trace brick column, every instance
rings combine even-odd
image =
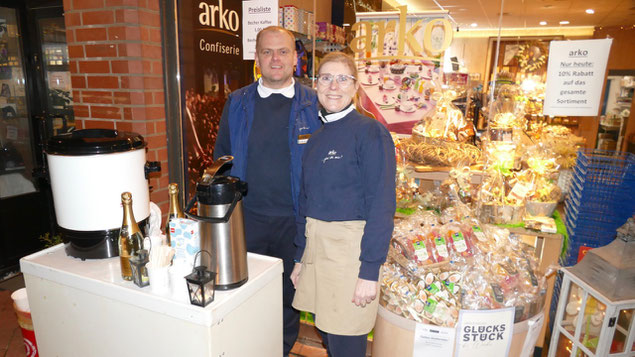
[[[147,160],[161,162],[162,171],[159,177],[151,179],[151,200],[159,205],[165,214],[168,209],[168,196],[167,192],[168,178],[166,123],[164,101],[159,0],[64,0],[65,21],[73,91],[74,110],[77,129],[88,128],[108,128],[136,132],[142,135],[148,143]]]

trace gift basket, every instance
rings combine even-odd
[[[556,156],[556,162],[560,169],[570,169],[575,165],[576,159],[576,153],[579,148],[584,146],[585,142],[585,138],[573,134],[570,128],[560,125],[548,125],[543,123],[534,127],[532,133],[534,140],[540,143],[550,150]]]
[[[522,222],[524,211],[525,200],[531,188],[527,183],[518,179],[517,172],[512,170],[516,167],[517,144],[502,142],[494,142],[488,145],[483,180],[479,189],[477,205],[478,217],[484,222],[498,224],[517,224]]]
[[[411,137],[403,140],[401,146],[407,159],[416,164],[436,166],[474,165],[480,158],[480,150],[470,143],[475,133],[473,124],[465,119],[462,112],[451,103],[458,96],[455,90],[438,91],[432,93],[432,97],[437,102],[435,110],[418,122],[413,128]]]
[[[441,139],[453,142],[466,142],[475,135],[473,124],[464,119],[463,113],[451,102],[458,97],[455,90],[446,90],[442,92],[437,92],[433,94],[433,99],[437,100],[436,111],[423,119],[413,127],[413,136],[419,136],[426,139]]]
[[[526,207],[527,213],[532,216],[540,216],[551,217],[562,195],[562,190],[557,186],[558,166],[556,156],[547,148],[540,144],[527,149],[525,156],[526,168],[518,175],[519,179],[528,184],[531,188],[527,198]]]
[[[490,109],[488,125],[488,138],[492,141],[497,141],[514,142],[518,140],[527,126],[527,122],[525,118],[524,101],[519,98],[522,98],[522,93],[517,85],[506,84],[499,87],[497,98]]]

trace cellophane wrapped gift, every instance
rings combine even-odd
[[[486,151],[486,161],[481,185],[478,194],[477,207],[478,217],[484,222],[498,224],[514,224],[521,223],[524,213],[524,204],[531,187],[524,182],[517,180],[516,174],[513,170],[516,162],[517,145],[511,143],[501,142],[490,142]]]
[[[452,102],[457,95],[455,90],[442,90],[440,86],[433,86],[431,81],[423,81],[408,79],[403,82],[413,84],[422,95],[424,91],[426,98],[431,96],[436,102],[435,110],[416,124],[413,128],[411,137],[402,141],[402,146],[408,160],[415,164],[435,166],[469,166],[479,162],[481,155],[480,149],[470,143],[475,133],[473,124],[465,119],[462,113]],[[419,85],[422,81],[431,86],[430,88],[424,88]]]
[[[485,224],[466,213],[455,210],[446,210],[439,213],[435,211],[422,211],[396,222],[387,261],[384,266],[381,282],[381,304],[394,313],[421,323],[452,327],[456,324],[460,309],[493,309],[505,307],[516,307],[516,321],[527,319],[541,311],[546,291],[545,273],[537,270],[538,262],[532,251],[512,235],[508,230]]]
[[[526,130],[527,122],[525,118],[524,101],[520,100],[522,93],[518,87],[519,86],[506,84],[501,86],[498,92],[498,96],[492,105],[489,111],[488,128],[488,139],[494,141],[517,142],[521,134]]]
[[[441,139],[454,142],[467,142],[473,137],[475,133],[473,124],[465,119],[462,112],[451,102],[457,98],[457,92],[453,90],[446,90],[442,92],[436,92],[432,95],[436,100],[436,106],[435,110],[431,115],[424,118],[413,127],[413,134],[424,138],[437,139]]]
[[[575,165],[576,159],[576,151],[585,144],[585,139],[574,134],[570,128],[560,125],[541,125],[534,130],[536,140],[541,143],[545,147],[552,151],[556,158],[556,162],[561,169],[570,169]]]

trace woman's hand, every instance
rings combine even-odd
[[[294,286],[294,288],[296,287],[297,281],[302,268],[302,263],[298,263],[296,262],[290,276],[290,278]]]
[[[377,294],[377,290],[378,282],[358,278],[355,289],[352,301],[356,306],[363,307],[367,304],[369,304],[376,298]]]

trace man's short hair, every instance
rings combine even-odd
[[[256,39],[256,50],[258,50],[260,43],[261,39],[261,35],[264,33],[269,32],[279,31],[288,35],[290,38],[293,44],[295,45],[295,37],[292,32],[282,27],[278,26],[269,26],[265,28],[258,32]],[[292,47],[293,50],[296,47]]]

